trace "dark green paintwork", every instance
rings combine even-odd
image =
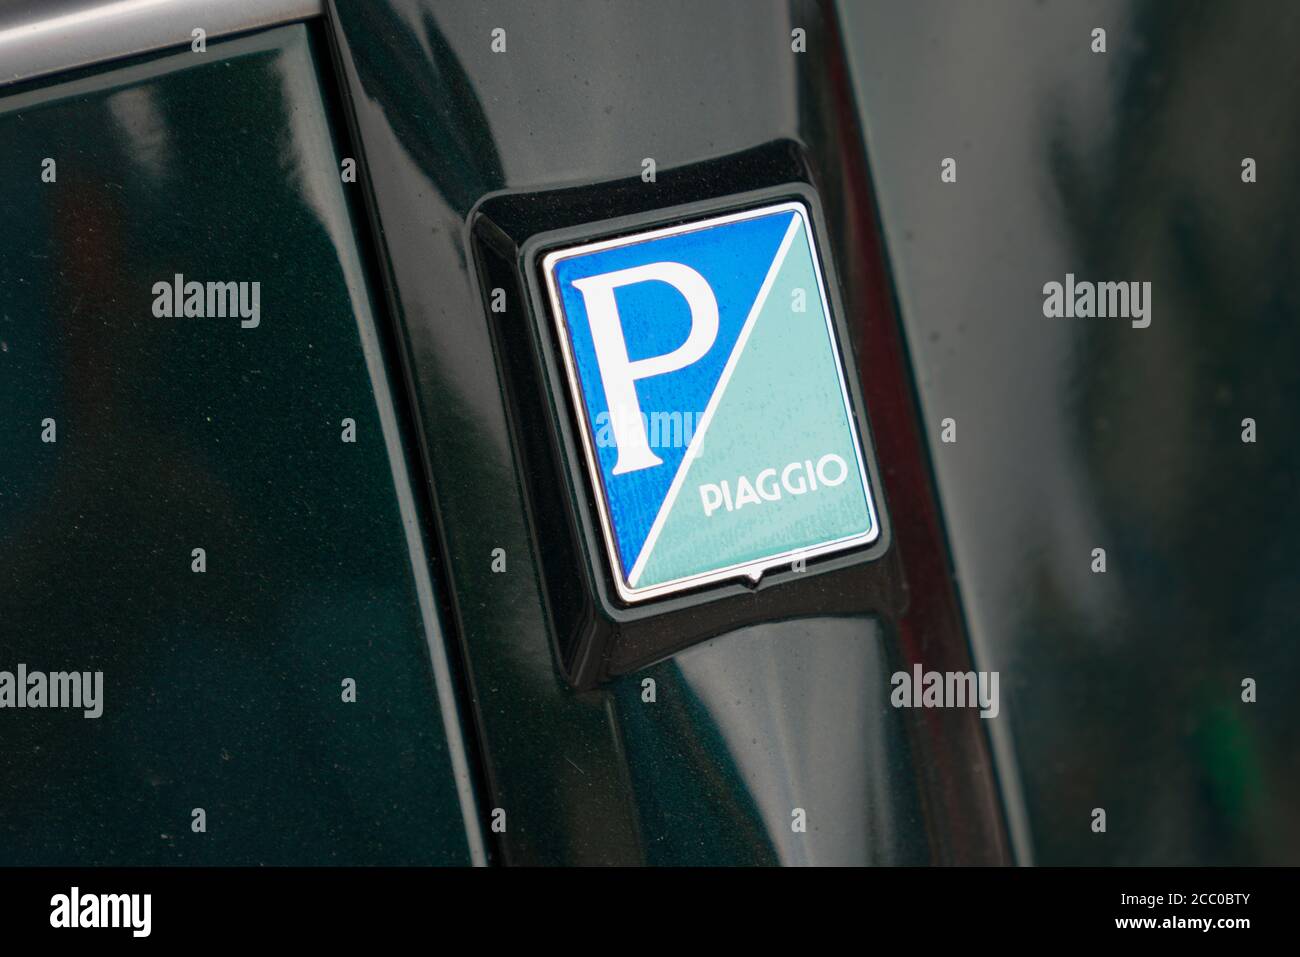
[[[438,621],[421,615],[420,595],[431,596],[418,530],[407,540],[400,506],[412,507],[364,278],[308,30],[300,24],[0,98],[0,542],[0,668],[103,670],[106,688],[103,717],[48,711],[0,711],[0,863],[464,863],[471,856],[441,708],[459,747],[453,701],[438,696],[425,635],[439,651]],[[243,330],[233,318],[154,318],[151,286],[179,272],[192,279],[261,281],[261,325]],[[57,158],[57,184],[40,183],[41,159]],[[191,573],[191,548],[207,549],[207,573]],[[42,444],[40,422],[57,419],[57,444]],[[356,419],[357,443],[340,441],[342,418]],[[191,833],[191,809],[207,812],[207,833]],[[345,676],[359,684],[356,704],[340,701]]]
[[[827,58],[798,60],[789,51],[791,24],[807,26],[816,49],[837,44],[824,8],[802,3],[663,3],[647,9],[586,2],[558,9],[530,2],[448,7],[433,0],[338,0],[329,12],[384,254],[389,259],[391,305],[403,333],[444,547],[493,804],[507,811],[507,833],[493,836],[505,862],[530,864],[998,861],[1000,826],[989,818],[991,776],[965,739],[949,742],[958,761],[932,774],[934,757],[909,758],[915,716],[882,710],[899,636],[877,619],[817,617],[725,631],[711,643],[590,692],[575,693],[558,673],[542,571],[571,588],[585,587],[529,517],[529,484],[555,480],[527,461],[515,443],[503,359],[495,350],[467,224],[488,195],[639,176],[641,158],[654,156],[661,172],[659,204],[674,204],[671,169],[811,133],[833,207],[841,204],[841,144],[814,131],[845,126],[826,82]],[[836,210],[834,235],[859,306],[864,300],[855,231]],[[927,817],[921,788],[961,794],[971,785],[983,790],[954,826],[934,799]],[[729,178],[689,183],[715,197],[743,189]],[[808,833],[793,833],[790,813],[798,806],[809,812]],[[491,52],[492,30],[506,29],[508,54]],[[654,705],[640,699],[646,676],[658,682]],[[492,571],[496,549],[505,550],[506,573]],[[948,844],[952,828],[965,831],[958,851]],[[923,632],[911,640],[947,642],[950,638]]]
[[[1296,858],[1294,584],[1296,339],[1293,90],[1295,15],[1225,4],[1139,4],[1110,23],[1110,53],[1087,51],[1093,20],[1066,4],[1027,3],[990,10],[857,1],[840,5],[923,412],[978,665],[1002,670],[1003,711],[991,728],[1020,859],[1076,863],[1290,862]],[[60,712],[0,713],[0,863],[464,862],[468,851],[426,644],[442,634],[417,606],[427,566],[409,555],[390,463],[405,468],[401,447],[385,442],[359,335],[373,330],[306,29],[300,27],[97,73],[93,79],[0,98],[0,665],[104,668],[109,701],[99,722]],[[481,803],[509,810],[501,859],[529,863],[953,860],[944,827],[980,832],[986,819],[962,788],[991,774],[977,750],[943,763],[923,740],[945,718],[899,714],[881,701],[901,648],[930,660],[941,628],[897,632],[875,618],[826,617],[735,631],[592,693],[574,694],[557,674],[540,581],[550,553],[527,516],[526,484],[473,266],[467,219],[485,196],[634,177],[647,154],[666,172],[787,139],[811,153],[850,307],[876,328],[893,317],[863,310],[871,199],[854,180],[857,113],[825,73],[842,68],[825,4],[686,2],[453,5],[436,0],[338,0],[331,27],[366,157],[437,520],[490,788]],[[1072,270],[1085,277],[1155,281],[1156,324],[1148,331],[1041,319],[1041,284]],[[264,327],[151,317],[149,285],[172,274],[264,281]],[[912,415],[907,383],[872,410],[878,438]],[[994,827],[960,859],[998,859]],[[809,834],[795,841],[787,817],[795,805],[810,811]],[[961,442],[938,443],[937,419],[958,416]],[[791,27],[809,28],[807,56],[790,59]],[[342,674],[360,679],[359,703],[338,703]],[[960,184],[939,184],[938,160],[957,157]],[[358,446],[337,442],[342,415],[358,419]],[[38,182],[43,156],[59,157],[59,184]],[[188,572],[192,545],[209,549],[208,574]],[[1259,158],[1260,182],[1240,183],[1241,156]],[[1096,544],[1110,550],[1106,577],[1087,571]],[[58,445],[39,444],[43,416],[59,419]],[[1240,702],[1241,677],[1260,679],[1259,704]],[[193,806],[209,810],[209,833],[188,832]],[[509,56],[490,52],[492,28],[508,29]],[[1258,419],[1259,443],[1238,441],[1244,415]],[[1088,828],[1094,806],[1110,811],[1106,836]],[[924,612],[935,580],[909,582]],[[492,549],[506,549],[509,572],[491,572]],[[901,459],[881,454],[888,483]],[[695,183],[723,196],[734,182]]]
[[[1300,89],[1294,82],[1300,11],[1293,3],[1135,2],[1111,13],[1066,3],[957,4],[920,0],[841,4],[888,242],[965,607],[980,667],[1002,670],[1003,713],[991,726],[1008,778],[1009,814],[1022,858],[1044,864],[1210,865],[1295,864],[1300,858],[1300,709],[1296,603],[1300,514],[1300,296],[1296,282],[1300,251],[1300,142],[1294,134]],[[1122,319],[1045,319],[1043,285],[1069,273],[1081,280],[1151,282],[1151,326],[1138,330]],[[940,161],[957,159],[957,183],[939,182]],[[1108,53],[1092,53],[1092,29],[1108,28]],[[941,443],[939,422],[957,419],[957,443]],[[1257,160],[1257,182],[1242,182],[1242,158]],[[1106,548],[1107,572],[1094,575],[1092,549]],[[1105,835],[1090,828],[1097,807],[1108,810]],[[1244,418],[1256,420],[1257,442],[1242,442]],[[1257,701],[1241,700],[1246,678],[1257,681]]]
[[[844,865],[926,863],[929,854],[924,827],[909,786],[918,774],[908,747],[903,714],[888,704],[888,685],[877,678],[888,670],[887,632],[875,619],[812,618],[754,626],[694,648],[611,686],[611,719],[625,751],[641,842],[648,864],[672,864],[703,858],[731,863]],[[806,813],[807,832],[794,832],[793,808]],[[654,680],[655,705],[646,704],[648,678]]]

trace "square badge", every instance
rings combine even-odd
[[[542,266],[615,585],[623,601],[635,602],[730,578],[760,579],[764,571],[796,560],[870,544],[880,536],[879,522],[849,395],[808,211],[801,202],[786,202],[549,252]]]

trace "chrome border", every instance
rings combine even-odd
[[[845,375],[838,336],[825,287],[821,258],[808,207],[802,202],[793,200],[700,219],[674,226],[564,248],[546,254],[542,262],[552,317],[558,329],[570,395],[578,417],[588,475],[593,485],[600,515],[602,532],[615,586],[624,602],[635,603],[722,581],[746,577],[758,582],[763,573],[794,559],[814,557],[872,543],[880,537],[881,527],[871,486],[871,473],[867,470]],[[554,278],[555,263],[582,254],[639,243],[787,210],[793,211],[800,218],[812,252],[813,264],[859,473],[872,528],[867,532],[797,549],[679,579],[638,588],[627,584],[608,512],[604,483],[594,448],[583,391],[577,376],[567,325]]]
[[[207,40],[320,16],[324,11],[324,0],[106,0],[61,0],[33,10],[33,4],[13,0],[0,6],[0,87],[109,61],[191,43],[191,31],[197,27],[205,29]]]

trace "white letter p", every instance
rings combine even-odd
[[[701,359],[713,345],[718,331],[718,307],[712,289],[700,273],[684,264],[664,261],[625,269],[572,281],[583,295],[605,392],[611,427],[618,452],[613,474],[621,474],[661,465],[663,460],[651,451],[635,385],[638,380],[680,370]],[[684,342],[671,352],[632,361],[629,357],[615,296],[616,288],[649,281],[664,282],[676,289],[686,300],[691,312],[691,328]]]

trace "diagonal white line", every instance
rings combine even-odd
[[[683,484],[691,463],[698,455],[704,437],[754,326],[757,317],[763,307],[802,221],[802,216],[795,213],[776,254],[708,404],[700,418],[684,457],[629,575],[629,585],[635,587]]]

